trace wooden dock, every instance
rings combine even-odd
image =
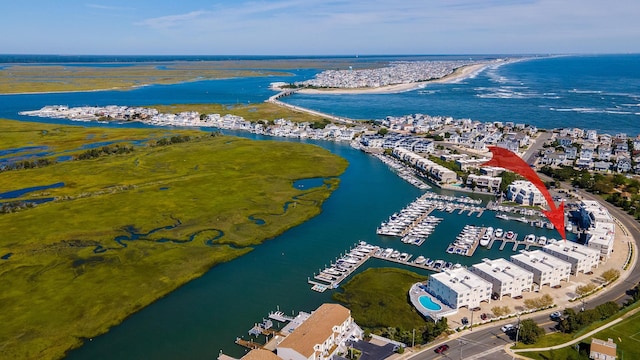
[[[340,258],[336,264],[332,264],[326,269],[318,274],[314,274],[315,281],[311,279],[308,279],[308,283],[312,285],[312,290],[320,292],[323,292],[328,289],[337,288],[339,284],[356,270],[373,255],[374,252],[378,247],[371,249],[366,253],[360,253],[364,256],[356,255],[352,251],[358,251],[358,246],[362,246],[362,244],[358,245],[348,253]],[[343,270],[339,275],[328,274],[326,271],[331,268],[339,268]],[[347,260],[356,262],[347,262]],[[342,264],[338,264],[341,260]]]

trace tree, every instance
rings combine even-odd
[[[574,310],[570,308],[564,310],[564,318],[559,322],[558,327],[560,331],[567,333],[571,333],[578,330],[581,327],[578,321],[577,316]]]
[[[544,330],[537,325],[532,319],[525,319],[520,322],[519,333],[520,340],[525,344],[533,344],[544,334]]]
[[[605,283],[609,283],[613,281],[619,277],[620,275],[620,271],[616,269],[610,269],[605,271],[604,271],[601,276],[605,282]]]
[[[381,128],[378,130],[378,134],[383,136],[387,134],[388,133],[388,129],[386,128]]]
[[[617,303],[616,303],[612,301],[609,301],[605,303],[597,306],[595,310],[598,311],[602,320],[606,319],[617,313],[620,309],[620,308]]]

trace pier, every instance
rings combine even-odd
[[[372,256],[374,251],[380,249],[378,247],[370,245],[364,242],[360,242],[352,249],[346,254],[337,259],[335,264],[333,263],[328,267],[316,274],[314,274],[313,280],[308,277],[308,283],[312,285],[312,290],[319,292],[323,292],[329,289],[337,288],[340,283],[351,274]]]

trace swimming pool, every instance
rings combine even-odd
[[[442,307],[438,304],[434,302],[433,301],[430,296],[420,296],[419,299],[420,304],[427,309],[433,311],[438,311],[442,309]]]

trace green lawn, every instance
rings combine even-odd
[[[104,141],[139,140],[132,153],[106,156],[90,160],[62,162],[41,168],[0,172],[0,192],[63,182],[65,186],[26,194],[21,199],[53,197],[57,200],[13,213],[0,215],[0,257],[11,254],[6,260],[0,260],[0,357],[15,359],[49,359],[62,357],[66,351],[81,344],[82,340],[102,333],[128,316],[183,284],[201,275],[214,265],[241,256],[266,239],[271,238],[319,213],[321,204],[338,185],[338,177],[345,169],[348,162],[317,146],[286,142],[256,141],[192,131],[86,128],[0,120],[0,151],[23,146],[47,146],[53,157],[81,152],[80,145]],[[300,190],[291,185],[296,179],[322,177],[332,186]],[[192,141],[166,146],[151,146],[157,138],[177,134],[191,136]],[[250,217],[264,220],[264,225],[256,224]],[[138,239],[118,242],[116,237],[133,238]]]
[[[618,323],[604,330],[597,333],[592,337],[604,340],[611,338],[616,342],[617,346],[619,359],[640,359],[640,311]],[[595,323],[575,334],[551,334],[545,336],[535,344],[524,347],[534,348],[546,347],[564,343],[569,341],[589,332],[606,323],[604,321]],[[575,348],[576,345],[566,347],[550,351],[539,352],[519,353],[521,355],[540,360],[580,359],[578,352]],[[581,341],[578,346],[582,349],[589,349],[592,336]],[[636,308],[639,305],[632,305],[623,312],[607,320],[609,322],[621,316],[625,313]],[[518,349],[523,347],[519,345]]]
[[[391,268],[371,268],[353,277],[349,282],[342,286],[344,292],[334,294],[334,299],[346,304],[350,310],[355,321],[361,326],[372,329],[376,328],[397,327],[408,329],[418,328],[424,326],[425,320],[408,301],[408,292],[411,286],[417,282],[424,281],[428,278],[406,270]]]

